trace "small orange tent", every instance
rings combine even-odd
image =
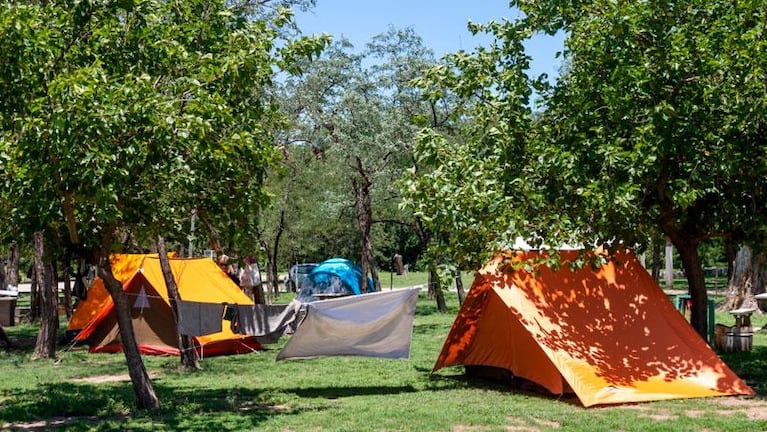
[[[177,325],[173,317],[168,294],[159,261],[158,256],[132,255],[118,255],[113,258],[113,271],[117,279],[121,281],[130,305],[134,332],[141,353],[153,355],[178,355],[177,334]],[[173,259],[169,261],[182,300],[195,302],[248,305],[253,303],[210,258],[188,259]],[[77,307],[68,327],[69,331],[79,331],[75,337],[75,341],[88,343],[90,352],[122,352],[122,347],[113,303],[101,280],[97,280],[88,292],[87,300]],[[254,337],[235,334],[229,328],[229,322],[222,319],[222,332],[192,337],[199,355],[210,356],[251,352],[262,347]]]
[[[542,264],[532,269],[542,256],[538,251],[500,253],[478,275],[448,335],[433,371],[449,366],[463,365],[472,370],[485,368],[510,371],[514,376],[534,382],[554,394],[575,393],[584,406],[682,398],[728,395],[750,395],[754,392],[725,365],[675,308],[664,293],[631,253],[619,253],[598,268],[589,265],[573,271],[568,264],[579,258],[581,251],[559,251],[562,265],[555,271]]]

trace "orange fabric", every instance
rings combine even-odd
[[[78,302],[75,310],[67,326],[67,331],[79,331],[89,326],[89,324],[97,320],[100,313],[112,305],[112,300],[101,278],[96,278],[91,286],[88,290],[86,299]],[[117,280],[124,284],[132,277],[140,266],[144,258],[148,256],[157,256],[157,254],[150,255],[144,254],[116,254],[111,257],[111,265],[113,274]],[[170,257],[176,254],[169,254]]]
[[[453,365],[486,365],[506,368],[516,375],[536,382],[556,394],[566,390],[559,383],[569,384],[584,406],[680,398],[726,395],[748,395],[754,392],[726,366],[671,304],[667,297],[633,255],[626,253],[617,254],[613,260],[595,270],[590,265],[572,272],[566,264],[578,258],[579,251],[560,251],[563,264],[557,272],[543,265],[530,272],[514,268],[541,256],[536,252],[499,255],[481,271],[453,325],[433,370]]]
[[[132,277],[124,282],[124,290],[131,306],[133,325],[136,341],[142,354],[157,355],[179,355],[176,337],[177,327],[171,312],[169,297],[158,256],[141,256],[140,261],[133,269]],[[170,259],[171,269],[182,300],[212,303],[253,304],[252,300],[209,258],[194,259]],[[112,299],[107,295],[107,301],[100,303],[95,302],[90,307],[103,306],[101,310],[88,313],[92,318],[74,339],[89,342],[91,352],[121,352],[122,348],[117,327]],[[198,354],[206,356],[251,352],[262,348],[255,338],[232,333],[229,321],[222,320],[222,332],[193,338]],[[146,308],[134,307],[143,289],[149,304]]]

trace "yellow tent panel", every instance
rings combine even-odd
[[[157,255],[116,255],[113,259],[113,270],[115,277],[123,283],[123,288],[131,307],[134,331],[140,351],[144,354],[167,355],[178,355],[177,336],[177,325],[173,318],[168,294]],[[181,300],[209,303],[252,305],[252,301],[210,258],[188,259],[169,259]],[[79,331],[74,340],[88,343],[90,352],[118,352],[122,350],[113,304],[101,280],[97,280],[89,290],[87,298],[75,311],[68,327],[69,331]],[[207,356],[249,352],[262,348],[255,338],[233,333],[229,327],[230,323],[222,319],[222,332],[192,338],[200,354]]]

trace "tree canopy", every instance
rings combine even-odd
[[[280,9],[267,20],[253,19],[257,12],[249,2],[198,0],[171,2],[156,0],[131,1],[63,0],[32,3],[7,1],[0,9],[0,124],[1,208],[8,223],[1,224],[7,236],[19,236],[43,229],[99,266],[102,278],[110,276],[108,255],[130,244],[152,244],[158,235],[185,241],[187,223],[193,210],[211,233],[226,231],[235,222],[246,230],[253,210],[263,202],[262,183],[264,174],[276,156],[272,133],[283,123],[270,90],[276,69],[292,70],[299,58],[319,52],[325,42],[319,39],[280,39],[279,28],[290,22],[290,10]],[[123,305],[119,283],[111,293],[120,312]],[[131,366],[136,358],[129,358],[129,368],[136,387],[137,381]]]
[[[586,246],[643,247],[653,231],[665,234],[679,250],[689,282],[694,305],[692,324],[705,333],[705,289],[697,246],[708,239],[725,236],[737,241],[763,242],[767,220],[765,177],[767,170],[765,49],[765,13],[762,2],[684,1],[674,3],[651,1],[639,3],[534,1],[512,2],[527,14],[518,21],[489,24],[480,28],[497,35],[493,46],[451,56],[450,67],[435,68],[422,85],[454,91],[470,101],[464,114],[474,121],[465,131],[465,140],[451,145],[440,135],[426,134],[417,148],[419,157],[437,167],[428,177],[413,177],[408,185],[412,204],[432,225],[449,230],[453,253],[471,256],[513,243],[519,237],[553,246],[575,242]],[[565,69],[551,90],[527,75],[528,57],[520,43],[536,31],[552,32],[565,29]],[[543,111],[534,115],[529,108],[529,88],[538,88],[543,96]]]

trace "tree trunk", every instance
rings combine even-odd
[[[14,347],[13,346],[10,340],[6,334],[1,324],[0,326],[0,342],[4,343],[6,352],[7,351]]]
[[[680,256],[687,280],[688,284],[691,303],[691,325],[704,340],[707,340],[708,332],[708,301],[705,283],[705,277],[698,251],[698,246],[697,242],[683,241],[680,237],[674,244]]]
[[[270,268],[268,270],[268,276],[271,282],[271,286],[273,295],[273,299],[278,299],[280,292],[279,287],[278,264],[278,253],[280,240],[285,228],[285,221],[284,223],[285,213],[283,209],[280,214],[278,229],[275,236],[271,250],[272,256]]]
[[[434,289],[433,290],[434,299],[436,299],[437,311],[444,313],[448,311],[447,307],[446,302],[439,278],[437,273],[436,268],[433,264],[429,264],[429,269],[428,282],[430,289]]]
[[[53,266],[49,255],[46,249],[43,231],[36,231],[34,235],[34,271],[38,285],[40,313],[41,322],[32,359],[47,358],[56,358],[56,341],[59,324],[58,315],[58,291],[53,279]]]
[[[273,251],[269,244],[265,239],[261,238],[259,241],[267,256],[266,269],[266,280],[262,282],[262,286],[266,284],[266,292],[267,296],[266,301],[269,305],[272,303],[275,297],[274,293],[279,291],[279,287],[277,264],[277,260],[276,251]]]
[[[672,289],[673,287],[674,274],[673,261],[673,246],[671,241],[667,241],[665,248],[665,283],[666,289]]]
[[[16,242],[12,242],[9,246],[8,253],[7,265],[6,270],[6,281],[9,286],[15,287],[19,287],[19,278],[20,256],[19,246]]]
[[[130,376],[139,409],[155,409],[160,407],[160,402],[156,395],[142,359],[137,345],[131,319],[130,306],[121,284],[113,275],[108,253],[103,255],[98,264],[98,273],[104,282],[105,286],[113,301],[119,328],[120,337]]]
[[[756,308],[758,305],[754,295],[765,292],[767,281],[767,255],[763,253],[754,254],[752,248],[743,245],[737,252],[733,267],[732,275],[729,280],[725,302],[720,306],[720,310],[727,311],[740,308]]]
[[[266,304],[266,300],[262,282],[261,275],[259,263],[255,261],[249,265],[252,266],[256,269],[252,272],[246,265],[246,270],[251,271],[251,275],[252,274],[258,275],[257,280],[252,280],[253,284],[252,288],[253,292],[253,299],[255,304]]]
[[[278,298],[279,292],[279,280],[276,257],[272,257],[267,264],[267,289],[268,295],[267,302],[271,304]]]
[[[0,256],[0,289],[4,290],[7,289],[8,283],[7,285],[6,272],[6,264],[5,259],[1,254]]]
[[[661,246],[660,242],[656,240],[657,241],[653,241],[652,252],[652,276],[655,281],[658,282],[660,281],[661,256]]]
[[[39,286],[38,274],[33,265],[29,274],[30,276],[30,308],[28,318],[30,322],[35,322],[39,319],[40,315],[40,309]]]
[[[368,292],[368,285],[367,276],[369,272],[374,284],[373,291],[377,292],[381,292],[381,286],[377,263],[374,255],[371,237],[372,217],[372,201],[370,190],[372,183],[367,173],[362,165],[361,159],[357,156],[355,170],[357,175],[350,176],[350,181],[354,192],[356,217],[360,234],[360,238],[361,256],[362,260],[361,264],[363,275],[362,288],[362,292]]]
[[[64,300],[65,312],[68,319],[72,317],[72,308],[73,304],[72,297],[71,270],[70,263],[71,265],[71,258],[67,253],[67,257],[65,258],[65,262],[63,262],[63,272],[64,278],[63,282],[64,294]]]
[[[465,293],[461,275],[461,271],[458,269],[456,269],[455,274],[455,281],[457,293],[458,297],[459,305],[462,305],[464,300],[465,300]]]
[[[267,274],[266,282],[262,281],[262,289],[265,282],[267,295],[266,302],[271,304],[279,295],[278,264],[277,266],[279,242],[285,229],[285,211],[281,210],[279,221],[275,237],[271,246],[265,237],[262,232],[258,232],[259,242],[266,254],[267,258],[266,266]]]
[[[169,262],[164,239],[161,235],[157,243],[159,259],[164,279],[169,296],[169,300],[176,325],[177,339],[180,355],[180,362],[183,368],[191,371],[200,369],[197,353],[191,338],[187,335],[182,335],[178,328],[179,319],[178,306],[181,299]]]
[[[733,274],[734,270],[734,265],[736,258],[736,254],[734,246],[730,238],[725,239],[725,254],[727,262],[727,277],[728,281],[732,279]]]

